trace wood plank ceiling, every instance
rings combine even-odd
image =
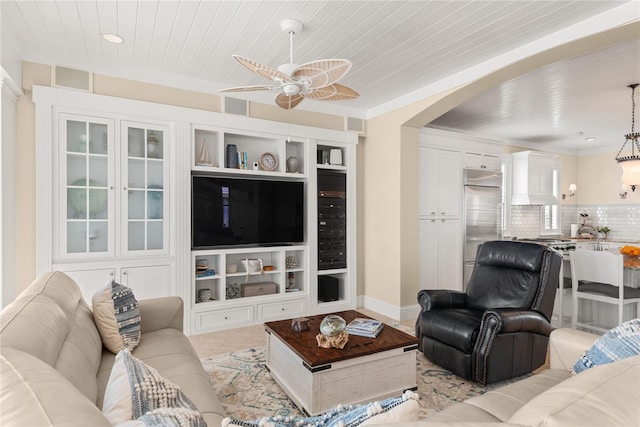
[[[340,82],[357,90],[361,95],[359,99],[330,104],[327,108],[344,108],[346,112],[365,111],[398,98],[470,67],[619,6],[626,2],[577,0],[545,1],[191,1],[154,0],[140,1],[79,0],[28,1],[3,0],[1,5],[3,37],[8,37],[25,60],[66,66],[135,79],[171,83],[180,86],[198,86],[202,92],[214,93],[222,87],[263,84],[265,80],[249,72],[231,58],[231,54],[238,54],[275,67],[289,61],[288,37],[280,31],[280,20],[294,18],[304,23],[304,30],[294,38],[294,61],[299,64],[321,58],[346,58],[353,62],[353,69]],[[124,38],[125,43],[117,45],[106,43],[100,38],[102,33],[115,33]],[[239,95],[265,102],[264,94],[250,93]],[[566,75],[559,70],[549,70],[563,75],[556,83],[560,88]],[[475,115],[464,120],[484,120],[483,116]],[[493,98],[504,96],[504,89],[492,94]],[[479,110],[485,101],[470,105]],[[447,127],[456,122],[448,120],[440,124]],[[317,104],[321,101],[304,101]]]

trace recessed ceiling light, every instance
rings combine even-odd
[[[585,141],[594,141],[598,138],[594,137],[589,137],[585,138]]]
[[[102,35],[102,37],[105,41],[116,44],[122,44],[124,41],[124,39],[116,34],[106,33]]]

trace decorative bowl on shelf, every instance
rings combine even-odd
[[[331,336],[335,336],[343,332],[346,328],[346,321],[342,317],[335,315],[329,315],[324,317],[320,325],[320,331],[323,335],[331,337]]]

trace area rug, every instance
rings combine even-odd
[[[265,366],[265,348],[253,348],[245,350],[203,359],[202,363],[210,378],[213,386],[228,416],[238,419],[253,420],[267,416],[302,416],[302,413],[273,379]],[[453,404],[481,394],[517,379],[497,383],[485,386],[465,380],[429,362],[420,352],[417,357],[417,369],[418,389],[421,418],[445,408]]]

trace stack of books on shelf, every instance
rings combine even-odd
[[[372,338],[374,338],[383,330],[384,324],[380,321],[374,319],[364,318],[356,318],[347,325],[346,330],[350,335],[354,335]]]

